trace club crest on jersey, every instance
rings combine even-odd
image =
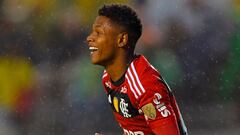
[[[123,98],[120,98],[120,103],[117,97],[114,97],[113,99],[113,104],[115,110],[117,110],[115,111],[119,113],[120,109],[121,110],[121,114],[122,113],[124,117],[129,118],[132,116],[129,114],[128,106],[128,102],[127,104]]]
[[[120,109],[124,117],[128,118],[132,116],[128,113],[130,111],[126,108],[128,108],[128,102],[127,104],[123,98],[121,98],[120,105]]]
[[[136,116],[139,115],[138,109],[137,109],[132,105],[130,100],[127,94],[125,93],[120,92],[121,89],[119,90],[114,91],[114,90],[109,89],[108,97],[108,101],[110,104],[112,108],[115,112],[119,114],[123,117],[127,118],[131,118]],[[125,88],[122,89],[125,90]]]

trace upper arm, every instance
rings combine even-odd
[[[171,104],[171,100],[169,96],[169,91],[168,91],[166,86],[161,80],[159,76],[157,75],[155,76],[153,75],[149,77],[143,77],[145,78],[141,80],[143,86],[146,91],[142,96],[139,103],[139,109],[141,109],[145,116],[147,122],[150,127],[154,133],[154,134],[158,135],[179,135],[179,129],[177,124],[177,120],[175,115],[173,107]]]

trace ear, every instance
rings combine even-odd
[[[118,39],[118,47],[125,47],[127,45],[128,41],[128,33],[124,32],[124,33],[119,34]]]

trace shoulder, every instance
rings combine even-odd
[[[108,75],[105,69],[102,74],[102,80],[106,79]]]
[[[108,84],[109,80],[109,76],[107,72],[106,71],[105,69],[102,74],[102,83],[105,89],[105,86],[110,86],[109,82]],[[109,85],[106,85],[107,84]]]
[[[133,93],[138,101],[138,99],[139,99],[154,89],[156,89],[152,87],[157,87],[161,82],[161,78],[159,73],[147,60],[144,56],[140,55],[131,63],[126,73],[126,79],[127,79],[130,86],[133,91]]]
[[[144,82],[146,80],[152,80],[152,81],[156,79],[160,79],[161,77],[159,76],[161,76],[159,72],[155,67],[151,65],[149,61],[142,55],[139,55],[131,64],[128,70],[130,70],[127,72],[131,72],[128,74],[135,73],[138,78],[139,78],[141,82]]]

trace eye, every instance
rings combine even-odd
[[[93,35],[99,36],[98,35],[100,34],[99,31],[95,30],[94,32],[93,30]]]
[[[94,28],[93,31],[93,35],[98,36],[103,34],[103,31],[102,30],[98,28]]]
[[[103,30],[101,29],[96,29],[96,32],[99,36],[99,34],[103,34]]]

